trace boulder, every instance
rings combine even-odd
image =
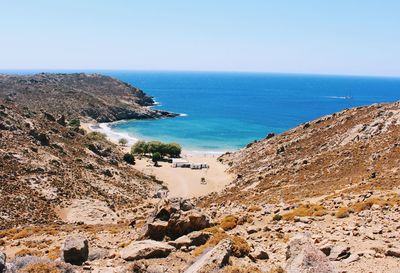
[[[0,252],[0,273],[1,273],[5,270],[6,266],[6,254],[2,252]]]
[[[81,235],[71,235],[66,238],[62,247],[62,257],[65,262],[75,265],[83,265],[81,264],[88,260],[89,248],[87,239]]]
[[[191,232],[201,230],[210,226],[210,221],[208,216],[196,210],[191,210],[178,213],[172,214],[168,222],[167,233],[169,237],[174,239]]]
[[[140,238],[143,239],[163,240],[166,235],[173,240],[178,238],[191,232],[201,230],[210,226],[210,218],[205,214],[193,208],[193,204],[189,201],[181,198],[175,198],[167,200],[163,200],[147,221],[147,224],[143,227]]]
[[[192,232],[187,235],[182,236],[173,241],[169,242],[169,244],[179,249],[180,248],[184,246],[186,247],[193,246],[199,246],[205,244],[207,241],[212,235],[213,234],[209,232],[199,231],[194,231],[196,232]]]
[[[121,258],[127,261],[131,261],[140,259],[159,258],[163,258],[168,256],[175,248],[166,243],[152,240],[145,240],[143,241],[139,241],[133,242],[125,248],[120,251]]]
[[[155,220],[155,221],[146,225],[145,235],[145,238],[149,238],[153,240],[155,240],[162,241],[165,236],[167,230],[168,224],[169,223],[165,221]]]
[[[216,272],[221,268],[228,264],[232,249],[232,244],[230,240],[222,240],[213,248],[207,252],[203,254],[188,268],[183,273],[201,273]]]
[[[331,263],[324,253],[317,248],[312,242],[309,236],[302,234],[294,237],[289,243],[288,248],[286,254],[287,262],[286,269],[287,273],[335,273],[337,272],[335,268]]]
[[[103,259],[109,256],[109,251],[107,249],[101,248],[91,248],[89,251],[88,260],[91,261],[102,259]]]

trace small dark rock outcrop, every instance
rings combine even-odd
[[[62,257],[65,262],[75,265],[83,265],[81,264],[88,260],[89,250],[88,240],[84,237],[80,235],[71,235],[66,238],[62,247]]]
[[[2,252],[0,252],[0,273],[1,273],[5,270],[6,266],[6,254]]]

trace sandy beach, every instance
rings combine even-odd
[[[233,180],[233,176],[226,172],[227,166],[220,163],[217,159],[219,154],[214,153],[187,151],[182,151],[181,157],[192,163],[205,163],[209,165],[209,169],[194,170],[187,168],[173,168],[169,162],[159,162],[159,166],[156,168],[150,158],[145,157],[135,156],[136,163],[133,167],[148,175],[153,175],[158,179],[164,182],[168,188],[170,197],[183,197],[187,198],[203,196],[213,192],[221,190]],[[88,123],[81,123],[81,127],[88,132],[94,131],[91,128],[92,124]],[[130,146],[118,146],[125,152],[130,152]],[[118,144],[118,140],[112,137],[108,137],[109,140],[117,144]],[[206,183],[201,183],[202,178],[204,178]]]
[[[202,196],[212,192],[221,190],[234,179],[232,176],[226,172],[226,166],[220,163],[217,159],[218,155],[191,153],[187,151],[182,154],[182,157],[192,163],[205,163],[209,165],[209,169],[194,170],[187,168],[173,168],[169,162],[159,162],[160,167],[154,167],[154,163],[148,158],[136,159],[135,169],[136,168],[144,173],[155,176],[166,183],[170,192],[170,197],[186,197],[186,198]],[[201,183],[201,178],[205,178],[205,183]]]

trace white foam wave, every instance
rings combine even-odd
[[[113,130],[111,126],[116,123],[100,123],[98,124],[89,125],[89,128],[93,131],[102,133],[106,135],[108,140],[113,141],[111,142],[117,143],[121,138],[125,138],[128,141],[127,146],[131,146],[139,140],[136,138],[131,136],[127,133],[120,132]]]
[[[188,116],[188,114],[182,113],[180,114],[179,115],[179,116],[184,117]]]
[[[351,97],[349,96],[327,96],[327,98],[338,99],[351,99]]]

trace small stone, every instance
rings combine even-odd
[[[252,234],[257,232],[261,230],[262,229],[256,226],[252,225],[250,226],[246,229],[246,230],[248,234]]]

